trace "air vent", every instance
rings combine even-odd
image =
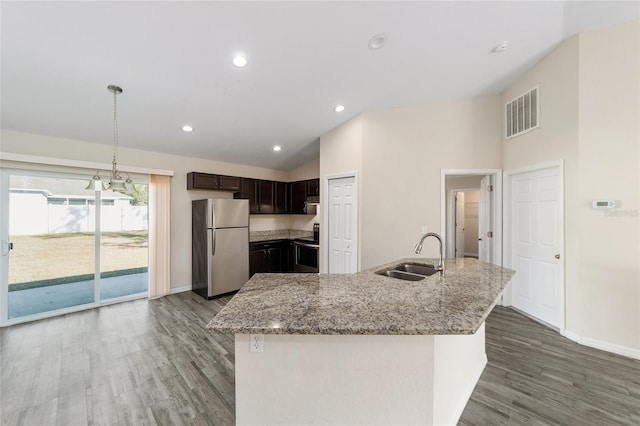
[[[528,92],[512,100],[505,105],[505,138],[509,139],[520,135],[538,127],[539,127],[539,88],[536,87]]]

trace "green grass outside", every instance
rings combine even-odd
[[[69,234],[49,234],[26,236],[11,236],[14,246],[9,259],[9,291],[19,290],[94,279],[95,263],[94,253],[95,242],[93,233],[71,233]],[[124,231],[122,232],[106,232],[101,234],[101,260],[100,269],[102,278],[145,272],[148,270],[148,231]]]

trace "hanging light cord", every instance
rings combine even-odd
[[[112,178],[114,179],[118,179],[117,175],[118,175],[116,167],[117,160],[118,140],[117,112],[117,98],[118,90],[113,90],[114,98],[114,120],[113,137],[114,141],[113,152],[113,158],[112,165],[113,163]]]

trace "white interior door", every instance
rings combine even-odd
[[[352,273],[357,272],[357,191],[354,177],[330,179],[328,192],[329,208],[328,226],[329,232],[329,246],[328,273]]]
[[[511,194],[511,267],[517,271],[512,284],[512,304],[517,308],[555,327],[562,328],[564,311],[563,302],[563,261],[560,257],[563,243],[563,232],[561,175],[559,166],[540,170],[512,175]]]
[[[491,213],[492,198],[493,194],[491,182],[491,176],[487,174],[481,181],[481,185],[479,197],[479,212],[478,235],[478,257],[480,261],[492,263],[493,239],[491,227],[492,220]]]
[[[463,258],[465,251],[465,206],[465,196],[464,192],[457,192],[455,206],[456,204],[455,218],[456,240],[455,238],[456,248],[456,258]]]

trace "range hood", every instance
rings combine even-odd
[[[320,204],[319,200],[319,196],[307,196],[305,203],[305,204],[310,205],[318,205]]]
[[[307,215],[316,215],[318,211],[317,210],[318,206],[320,205],[319,200],[319,196],[307,196],[305,203],[305,207],[304,210]]]

